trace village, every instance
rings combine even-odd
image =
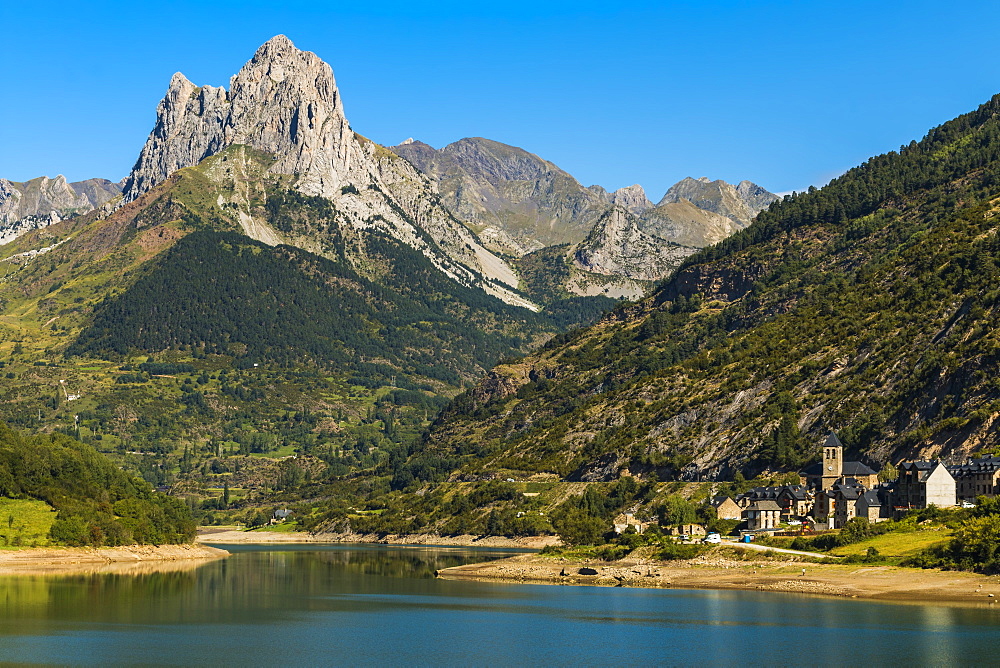
[[[896,466],[897,477],[893,480],[880,480],[878,473],[862,462],[843,460],[844,447],[835,433],[830,432],[822,448],[822,459],[799,473],[800,484],[756,487],[735,496],[716,496],[708,501],[719,520],[735,520],[740,522],[734,532],[748,542],[756,535],[813,533],[840,529],[857,516],[876,523],[899,519],[909,511],[926,508],[973,507],[978,496],[994,496],[1000,493],[1000,457],[971,458],[962,464],[950,465],[940,461],[903,461]],[[616,518],[614,530],[618,533],[630,530],[642,533],[650,526],[629,513]],[[687,540],[702,540],[707,534],[704,525],[687,524],[672,529],[673,534]]]

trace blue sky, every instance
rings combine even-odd
[[[128,173],[154,121],[155,109],[173,72],[181,71],[197,84],[224,85],[265,39],[281,32],[332,64],[353,129],[381,143],[392,145],[412,136],[438,147],[466,136],[482,136],[522,147],[558,164],[586,185],[597,183],[611,189],[640,182],[654,200],[683,176],[752,180],[777,193],[817,185],[872,155],[891,150],[1000,92],[1000,5],[994,2],[857,1],[821,2],[530,2],[478,3],[382,2],[371,8],[356,2],[179,2],[164,3],[0,3],[0,23],[6,27],[0,45],[0,176],[14,180],[61,173],[73,181],[94,176],[119,179]]]

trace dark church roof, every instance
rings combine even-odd
[[[834,432],[830,432],[825,441],[824,446],[825,448],[836,447],[843,447],[841,442]]]
[[[843,462],[842,475],[854,477],[874,475],[878,473],[860,462],[852,461],[850,462]]]

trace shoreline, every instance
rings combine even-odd
[[[196,543],[227,544],[313,543],[318,544],[359,543],[395,545],[414,545],[468,547],[514,548],[537,550],[559,542],[557,536],[546,536],[514,538],[491,536],[482,537],[472,535],[450,536],[442,536],[435,534],[414,534],[392,535],[345,533],[312,534],[305,532],[280,532],[229,530],[210,527],[200,527],[196,539]]]
[[[174,545],[139,545],[93,548],[53,547],[27,548],[0,552],[0,575],[56,575],[102,573],[136,574],[154,572],[192,570],[209,561],[227,557],[229,552],[219,548],[195,544]]]
[[[617,562],[577,561],[531,554],[515,556],[495,561],[452,567],[438,571],[437,578],[525,584],[630,587],[676,589],[707,589],[794,593],[897,603],[932,603],[993,606],[1000,597],[1000,577],[965,572],[916,569],[891,566],[856,564],[819,564],[794,561],[736,561],[709,554],[692,560],[669,562],[646,559],[627,558]]]

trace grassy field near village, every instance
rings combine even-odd
[[[870,538],[860,542],[835,548],[829,553],[836,556],[865,555],[870,548],[874,548],[882,557],[905,557],[912,556],[929,547],[947,542],[952,537],[952,531],[943,525],[937,525],[933,527],[911,531],[898,531]]]
[[[56,517],[56,511],[43,501],[14,499],[0,497],[0,549],[17,549],[22,547],[50,545],[49,532]]]

